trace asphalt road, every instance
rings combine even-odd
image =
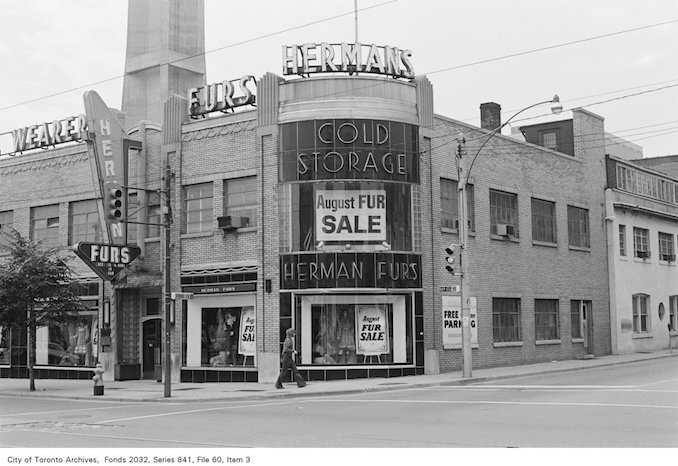
[[[67,448],[74,453],[79,448],[182,448],[211,454],[212,448],[317,447],[351,448],[554,447],[678,447],[678,358],[665,358],[628,364],[464,386],[443,386],[348,395],[313,397],[301,394],[299,398],[201,403],[152,402],[134,403],[36,398],[0,397],[0,447],[4,448]]]

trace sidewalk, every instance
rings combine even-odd
[[[172,383],[169,397],[164,397],[164,384],[154,380],[116,381],[105,381],[104,396],[93,396],[93,382],[88,380],[35,379],[36,392],[29,391],[29,379],[0,379],[0,396],[11,396],[78,399],[96,401],[145,402],[186,402],[272,399],[280,399],[302,396],[317,396],[371,392],[439,386],[465,385],[532,375],[572,371],[677,356],[678,351],[661,350],[654,352],[603,356],[590,359],[572,360],[485,369],[473,369],[471,378],[463,379],[460,371],[441,374],[387,378],[360,379],[336,381],[312,381],[304,388],[300,389],[294,384],[285,384],[284,390],[277,390],[272,383]]]

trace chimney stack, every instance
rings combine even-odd
[[[498,103],[491,102],[480,104],[480,110],[481,128],[492,131],[495,130],[501,126],[501,107]]]

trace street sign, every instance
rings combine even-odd
[[[104,280],[111,281],[134,260],[140,255],[141,250],[138,246],[125,245],[103,244],[84,242],[80,242],[73,245],[73,250],[95,273]]]
[[[172,292],[171,295],[171,299],[176,300],[185,300],[192,299],[193,297],[193,293],[179,292]]]

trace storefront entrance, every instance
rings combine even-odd
[[[160,367],[162,363],[162,320],[158,318],[146,320],[142,324],[142,379],[152,379],[157,378],[155,372],[156,366]]]

